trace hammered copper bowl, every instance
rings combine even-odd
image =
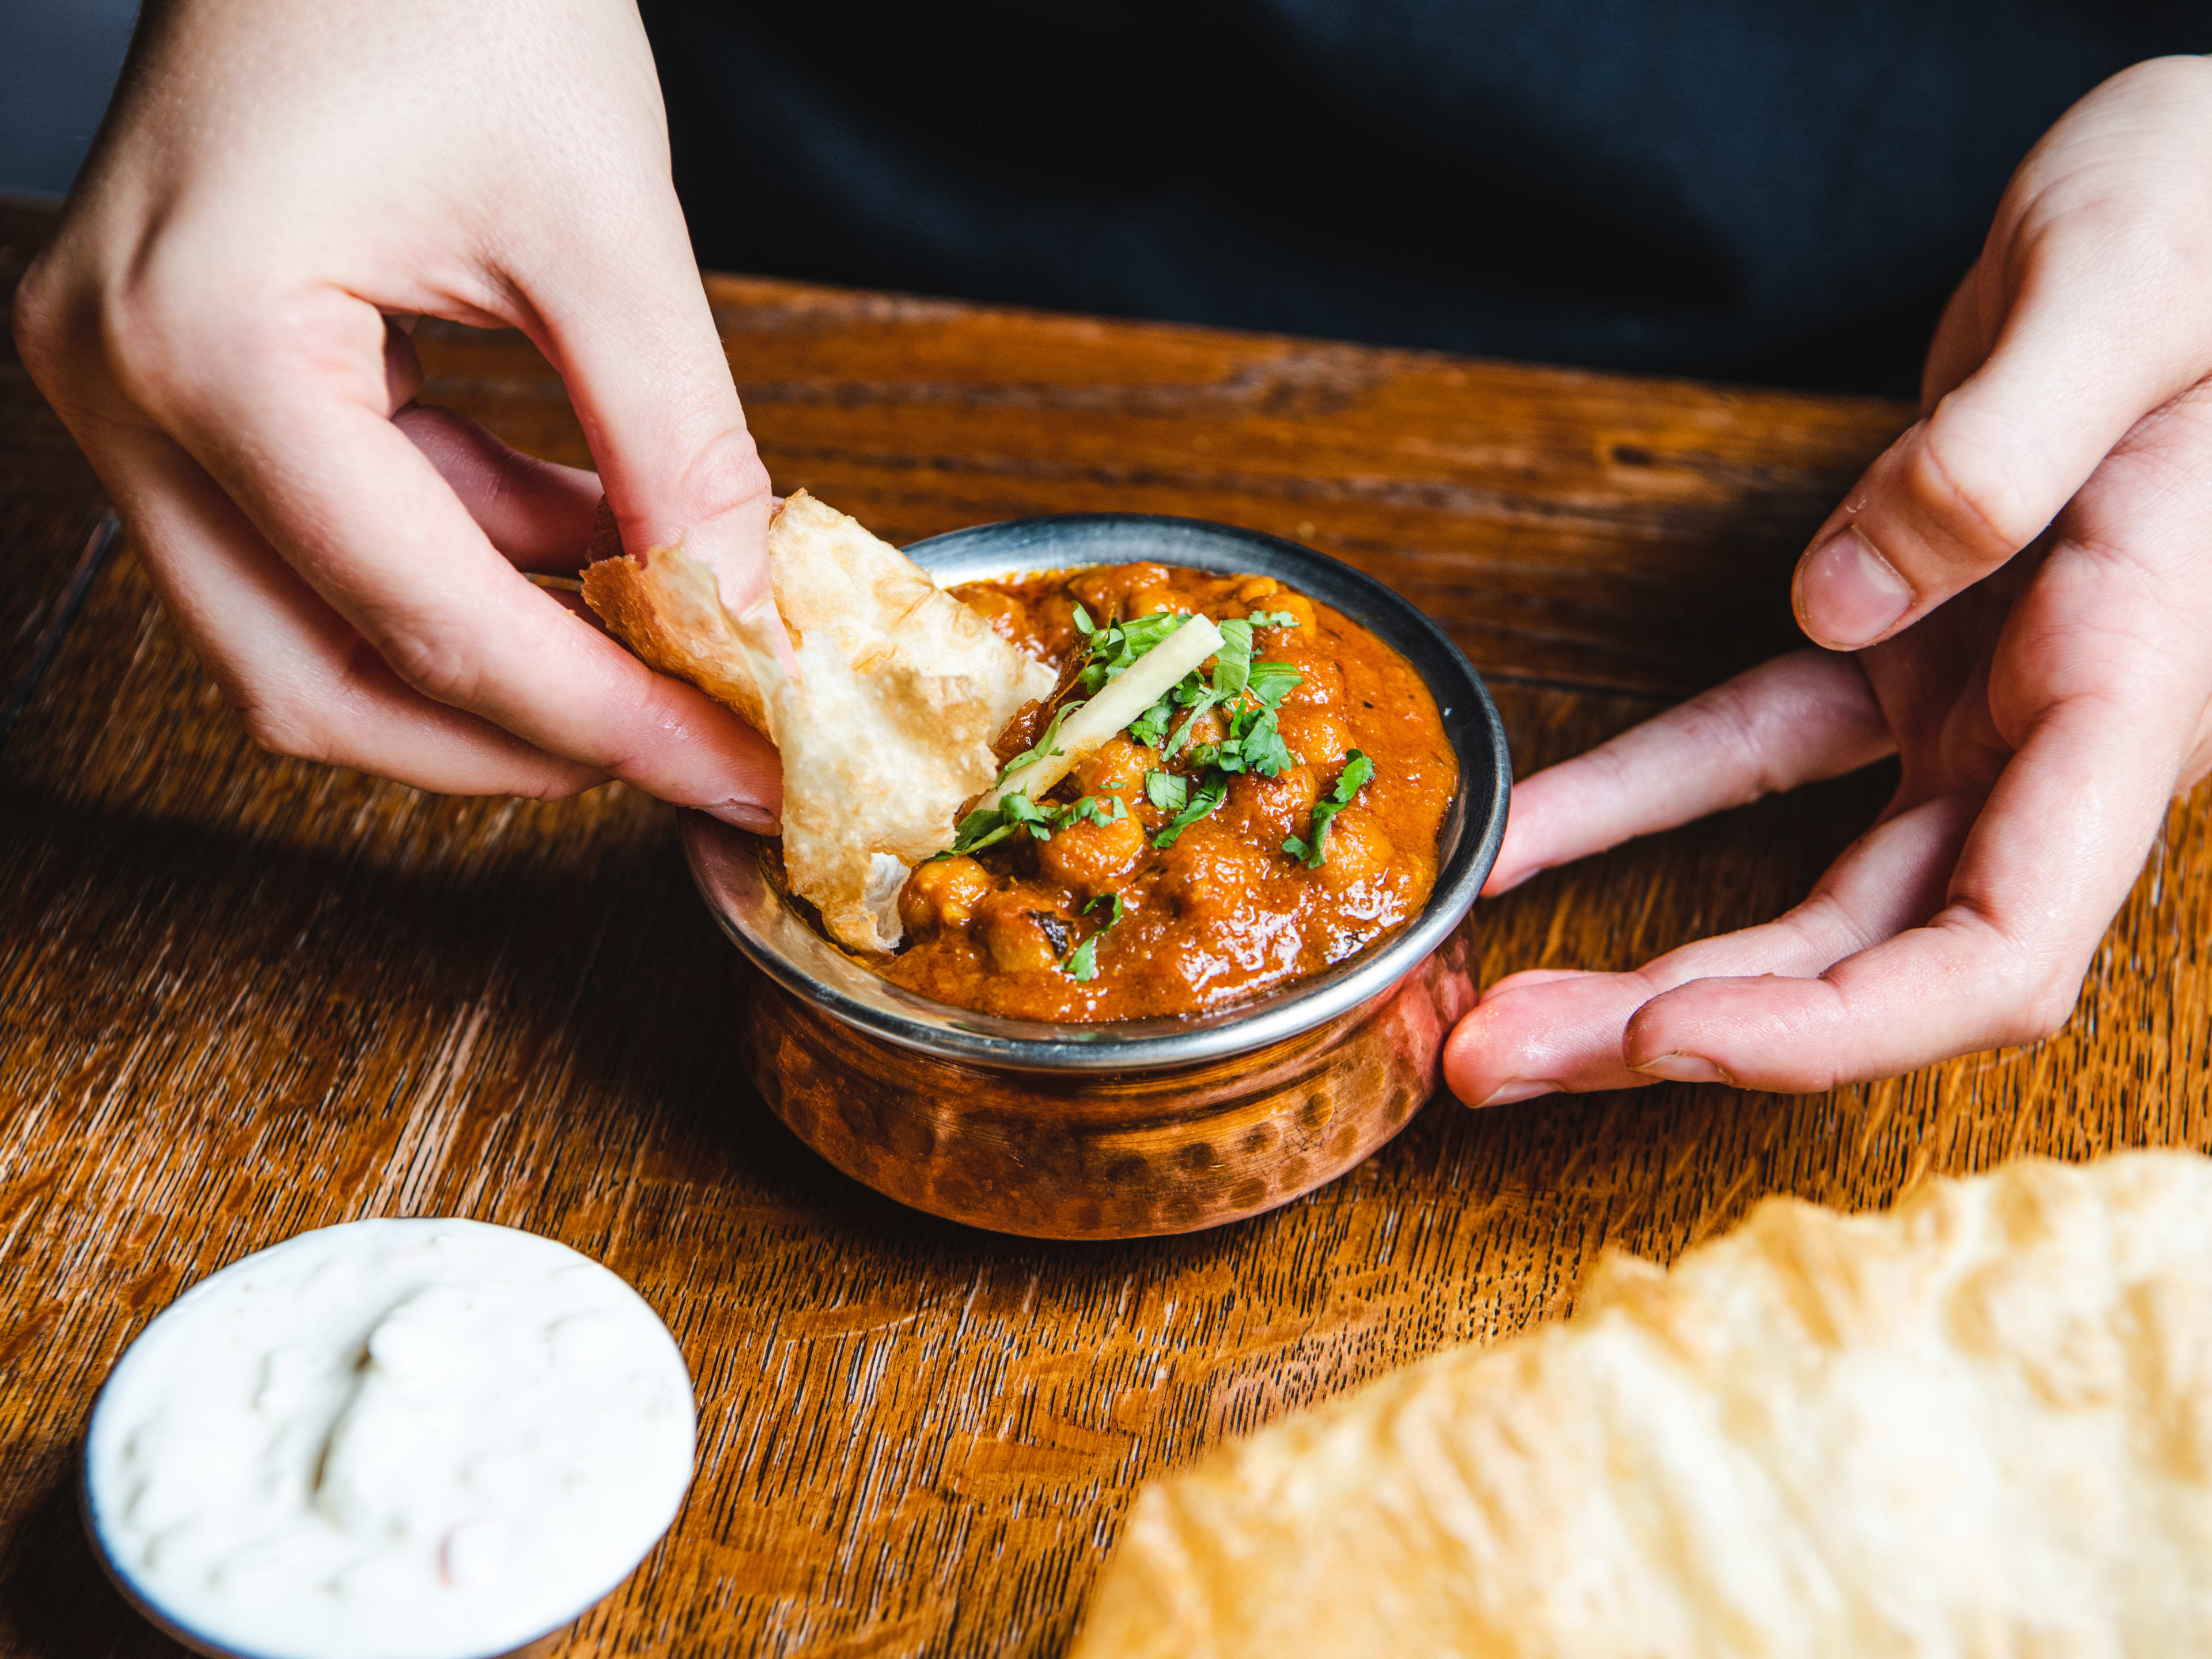
[[[684,835],[690,866],[711,911],[743,954],[736,1030],[750,1075],[779,1118],[838,1169],[905,1205],[978,1227],[1037,1237],[1117,1238],[1194,1231],[1261,1213],[1322,1185],[1360,1162],[1401,1129],[1436,1089],[1442,1040],[1471,1000],[1458,925],[1495,860],[1505,823],[1511,769],[1497,710],[1472,667],[1447,636],[1411,603],[1353,568],[1290,542],[1232,526],[1144,514],[1082,514],[1008,521],[933,538],[905,550],[943,584],[1146,559],[1221,573],[1271,574],[1364,625],[1413,663],[1432,691],[1461,769],[1460,788],[1443,827],[1438,878],[1420,916],[1358,957],[1283,988],[1202,1016],[1074,1026],[1000,1018],[928,1000],[882,980],[824,939],[790,904],[763,862],[767,842],[688,813]]]

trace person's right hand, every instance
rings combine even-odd
[[[780,805],[780,769],[767,742],[702,693],[653,672],[521,573],[580,563],[602,483],[631,550],[678,542],[712,562],[738,611],[769,602],[764,539],[771,495],[720,349],[671,180],[665,121],[648,44],[629,0],[149,0],[118,94],[58,234],[18,291],[15,327],[23,362],[96,466],[174,618],[263,746],[446,792],[558,797],[611,777],[753,829],[769,826]],[[524,458],[453,415],[412,405],[422,377],[407,331],[422,314],[524,330],[563,376],[600,477]]]

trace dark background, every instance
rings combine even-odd
[[[1798,386],[1909,393],[1941,303],[1975,254],[2007,176],[2034,138],[2083,91],[2140,58],[2212,45],[2212,0],[1857,0],[1813,8],[1758,0],[644,0],[669,99],[678,177],[702,263],[757,273],[1543,361]],[[82,159],[129,33],[127,0],[0,0],[0,189],[60,191]]]

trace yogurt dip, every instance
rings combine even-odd
[[[84,1459],[86,1515],[110,1569],[131,1595],[192,1644],[262,1659],[480,1659],[519,1647],[574,1618],[628,1575],[673,1520],[691,1475],[695,1426],[691,1387],[679,1349],[653,1310],[617,1275],[558,1243],[520,1231],[458,1219],[368,1220],[306,1233],[222,1269],[185,1293],[152,1322],[113,1369],[94,1410]]]

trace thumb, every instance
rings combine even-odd
[[[2008,561],[2047,526],[2136,422],[2196,382],[2205,372],[2203,341],[2172,339],[2173,313],[2157,295],[2132,291],[2116,272],[2039,272],[2010,311],[1986,360],[1877,459],[1801,559],[1794,581],[1793,605],[1807,635],[1832,649],[1860,649],[1896,633]],[[1945,319],[1946,330],[1972,325],[1957,303]]]
[[[769,477],[748,428],[672,188],[659,180],[657,189],[632,199],[624,230],[601,257],[562,269],[555,291],[532,294],[549,350],[580,418],[625,549],[635,554],[678,543],[715,572],[724,604],[740,617],[772,604],[765,536],[775,503]]]
[[[1889,637],[2004,563],[2041,533],[2136,422],[2212,373],[2212,308],[2205,304],[2203,259],[2186,233],[2203,219],[2212,176],[2190,138],[2212,136],[2212,78],[2203,64],[2141,65],[2092,94],[2047,135],[2014,177],[1984,255],[1946,311],[1929,352],[1928,390],[1941,398],[1872,465],[1814,540],[1796,569],[1792,599],[1804,631],[1830,648],[1857,649]]]

